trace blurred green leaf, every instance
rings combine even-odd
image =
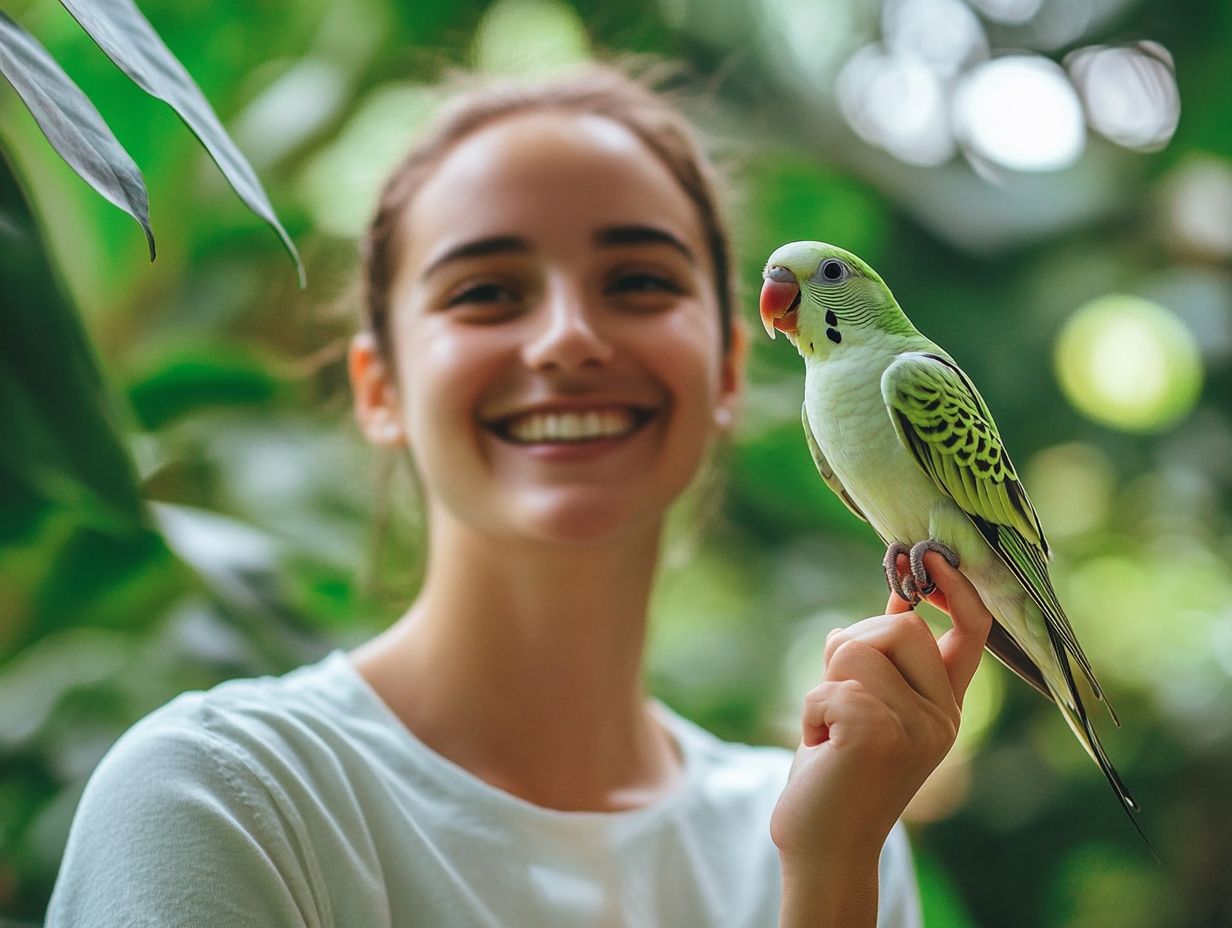
[[[954,779],[948,817],[917,823],[913,837],[928,928],[977,924],[1010,928],[1145,923],[1157,928],[1226,924],[1232,824],[1224,799],[1232,763],[1232,622],[1228,608],[1232,529],[1232,246],[1228,238],[1230,99],[1221,81],[1232,36],[1232,6],[1211,0],[1129,5],[1087,19],[1052,1],[1021,24],[994,21],[1005,3],[926,0],[809,3],[567,0],[593,48],[678,58],[697,80],[685,110],[719,149],[743,164],[730,214],[745,317],[753,325],[762,262],[775,246],[799,237],[832,240],[873,261],[920,327],[957,357],[984,392],[1033,494],[1047,496],[1048,448],[1084,446],[1108,462],[1099,493],[1052,460],[1064,513],[1050,529],[1058,590],[1125,723],[1108,747],[1144,806],[1144,824],[1165,863],[1154,866],[1097,773],[1048,704],[990,662],[980,673],[1000,680],[995,701],[978,699],[979,675],[963,712],[970,780]],[[68,383],[78,350],[54,331],[7,335],[0,350],[0,618],[0,667],[74,631],[105,629],[124,643],[127,665],[109,668],[85,638],[41,663],[60,696],[41,728],[0,759],[0,917],[38,924],[81,782],[108,744],[139,717],[184,689],[285,669],[376,632],[404,609],[422,580],[424,545],[409,468],[380,467],[350,424],[344,344],[358,303],[355,244],[382,178],[419,130],[449,66],[475,59],[478,32],[519,7],[476,0],[230,3],[138,2],[252,159],[313,274],[314,292],[294,291],[279,240],[253,219],[167,108],[135,86],[58,6],[20,0],[3,6],[42,42],[122,136],[148,183],[161,256],[153,268],[131,246],[130,220],[75,178],[9,94],[0,125],[103,369],[154,434],[136,435],[147,497],[198,507],[128,540],[97,530],[109,502],[78,475],[109,452],[71,419],[91,396]],[[654,602],[646,680],[653,693],[730,739],[786,744],[798,736],[799,698],[819,675],[826,632],[880,610],[885,601],[877,539],[816,478],[799,426],[802,362],[783,343],[755,338],[740,429],[717,465],[729,489],[724,501],[679,507]],[[1027,178],[956,158],[934,169],[903,163],[855,135],[832,80],[845,55],[866,43],[944,53],[956,37],[934,14],[974,21],[987,49],[941,80],[942,102],[972,64],[1017,48],[1055,59],[1092,44],[1156,38],[1174,56],[1185,106],[1179,132],[1164,152],[1135,156],[1092,138],[1079,170]],[[1118,291],[1156,299],[1196,334],[1206,379],[1193,413],[1164,434],[1128,435],[1085,420],[1065,401],[1048,360],[1055,336],[1081,304]],[[52,269],[18,255],[5,265],[0,301],[42,293]],[[911,120],[924,114],[906,83],[886,92]],[[1214,169],[1178,184],[1178,170],[1196,158]],[[286,85],[306,65],[329,81]],[[47,707],[31,673],[28,705]]]
[[[868,526],[855,517],[821,480],[809,452],[799,419],[767,430],[755,439],[742,442],[732,453],[733,485],[729,493],[753,519],[778,526],[777,530],[814,531],[825,526],[862,539],[871,533]]]
[[[129,401],[140,423],[147,429],[158,429],[177,419],[211,407],[222,406],[254,406],[268,403],[282,391],[285,382],[273,374],[271,361],[238,345],[215,344],[183,346],[168,352],[130,381],[127,390]]]
[[[125,664],[126,637],[109,630],[71,628],[43,639],[0,668],[0,747],[11,749],[31,739],[44,727],[56,704],[70,689],[87,686],[106,679]]]
[[[756,214],[764,225],[752,246],[751,260],[761,260],[779,245],[792,240],[818,239],[841,244],[877,267],[883,259],[887,242],[888,221],[883,204],[874,192],[850,177],[829,169],[815,158],[807,159],[797,152],[783,151],[777,157],[759,159],[752,167],[748,181],[752,197],[757,207]]]
[[[930,928],[976,928],[959,895],[957,889],[941,864],[927,850],[916,850],[914,860],[919,887],[924,924]]]
[[[140,522],[140,505],[134,470],[119,433],[117,411],[102,382],[91,346],[74,312],[59,289],[57,276],[48,262],[42,238],[18,181],[5,159],[0,156],[0,282],[8,304],[3,319],[5,333],[0,342],[0,407],[7,439],[0,444],[0,471],[44,497],[71,497],[86,504],[95,523],[121,531],[130,530]]]

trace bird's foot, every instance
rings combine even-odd
[[[935,591],[936,586],[925,570],[923,559],[925,552],[933,551],[941,555],[952,567],[957,568],[961,562],[958,556],[949,546],[933,539],[927,539],[912,546],[908,554],[911,576],[903,578],[902,585],[905,590],[919,597],[927,597]]]
[[[883,563],[887,584],[891,592],[898,596],[913,607],[919,600],[919,594],[915,592],[913,583],[911,589],[905,585],[912,582],[909,577],[900,577],[897,566],[897,558],[901,555],[905,555],[910,559],[910,550],[906,544],[895,541],[888,544]]]

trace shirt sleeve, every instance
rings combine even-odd
[[[47,928],[130,928],[197,928],[258,925],[273,928],[322,928],[332,924],[324,894],[316,892],[309,876],[315,868],[269,784],[239,750],[205,729],[149,724],[132,729],[111,749],[90,778],[76,812],[47,913]]]
[[[878,928],[923,928],[923,919],[919,891],[910,848],[905,828],[901,821],[895,825],[885,843],[879,863],[879,885]]]

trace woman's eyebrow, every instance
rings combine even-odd
[[[659,227],[642,225],[621,225],[601,228],[594,233],[594,241],[596,245],[604,247],[652,244],[665,244],[676,249],[692,262],[696,264],[696,258],[692,250],[680,238],[668,231]]]
[[[421,275],[421,279],[425,279],[446,264],[458,260],[486,256],[499,253],[526,253],[533,250],[530,242],[522,237],[510,235],[502,235],[481,238],[464,242],[450,248],[429,263]]]

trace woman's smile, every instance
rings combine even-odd
[[[572,408],[551,408],[531,409],[487,424],[488,428],[503,439],[519,445],[529,446],[566,444],[573,445],[622,439],[635,433],[653,418],[655,410],[632,406],[595,405]]]

